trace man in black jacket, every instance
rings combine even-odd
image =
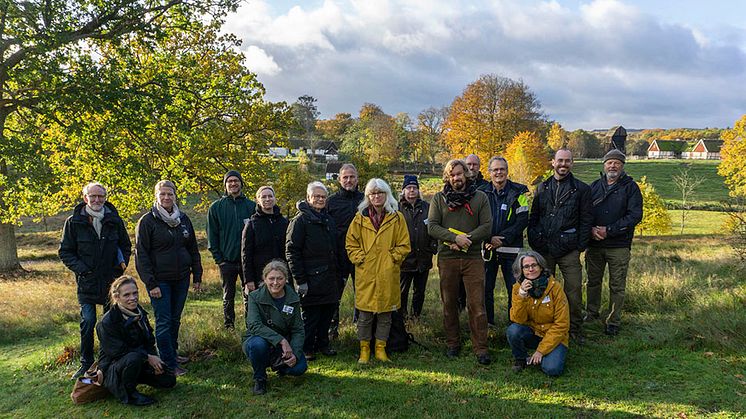
[[[529,218],[528,237],[530,246],[545,258],[552,275],[554,275],[558,264],[564,279],[564,288],[570,308],[570,337],[578,344],[583,344],[582,327],[582,269],[579,257],[581,252],[585,251],[590,239],[592,220],[590,187],[572,175],[573,158],[570,150],[564,148],[557,150],[552,161],[554,172],[550,178],[539,184],[536,190]]]
[[[525,185],[508,180],[508,162],[502,157],[495,156],[489,160],[488,169],[492,182],[478,188],[486,194],[489,200],[492,214],[492,231],[490,240],[484,244],[483,257],[485,261],[485,306],[489,325],[495,327],[494,310],[494,291],[498,268],[502,271],[508,299],[507,312],[509,316],[511,306],[512,288],[515,281],[512,270],[512,265],[518,253],[523,248],[523,233],[528,224],[528,189]]]
[[[618,334],[621,320],[621,312],[624,301],[627,273],[630,259],[631,247],[635,227],[642,219],[643,213],[641,192],[637,184],[623,171],[626,158],[620,150],[612,149],[603,158],[603,176],[591,184],[593,203],[593,217],[592,238],[585,258],[588,277],[587,290],[586,320],[598,320],[601,301],[602,282],[606,265],[609,265],[609,314],[605,321],[605,333],[612,336]]]
[[[421,315],[429,272],[433,265],[432,260],[433,256],[437,251],[437,241],[428,235],[428,223],[429,203],[421,199],[417,175],[404,175],[403,188],[399,204],[399,209],[403,214],[407,224],[410,239],[411,251],[402,263],[400,272],[401,305],[400,312],[405,318],[408,313],[408,296],[410,287],[414,284],[412,302],[412,314],[416,319]]]
[[[71,216],[66,219],[63,230],[63,234],[58,253],[60,258],[67,268],[75,273],[77,285],[77,296],[80,307],[81,368],[73,375],[74,379],[82,375],[94,363],[94,330],[96,322],[96,305],[103,305],[103,313],[109,309],[108,291],[110,286],[116,277],[122,275],[129,262],[131,251],[131,242],[124,224],[114,206],[106,201],[106,189],[99,182],[91,182],[83,188],[83,202],[75,207]]]
[[[360,203],[364,197],[363,193],[358,190],[358,173],[354,164],[343,164],[339,171],[338,178],[340,189],[329,197],[327,204],[328,213],[336,225],[339,260],[339,298],[343,294],[347,279],[351,275],[354,286],[355,270],[347,255],[345,248],[345,243],[347,231]],[[339,315],[339,308],[337,306],[330,328],[329,333],[332,339],[338,337]]]

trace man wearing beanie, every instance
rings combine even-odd
[[[437,251],[437,240],[430,237],[427,231],[429,204],[421,198],[417,176],[413,175],[405,175],[399,203],[399,209],[403,214],[407,224],[410,239],[411,251],[401,264],[400,274],[401,306],[400,312],[405,318],[408,314],[408,301],[409,289],[413,284],[412,309],[411,313],[414,318],[418,318],[421,314],[425,297],[426,286],[429,272],[432,267],[432,257]]]
[[[593,204],[593,220],[592,235],[586,255],[586,269],[588,277],[587,290],[586,321],[598,320],[601,302],[602,281],[607,264],[609,271],[609,313],[605,320],[605,334],[613,336],[619,333],[621,312],[624,301],[627,274],[635,226],[643,219],[642,196],[638,185],[623,171],[626,160],[625,154],[616,149],[612,149],[603,157],[603,175],[591,184]]]
[[[224,323],[225,328],[234,329],[235,319],[234,301],[236,290],[236,281],[240,277],[243,291],[244,280],[241,263],[241,237],[244,226],[255,212],[256,204],[245,196],[242,191],[244,184],[240,173],[234,170],[230,170],[224,175],[223,182],[225,193],[222,197],[211,204],[208,213],[207,225],[208,249],[219,268],[222,282]],[[241,291],[245,306],[247,296]]]

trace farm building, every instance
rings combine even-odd
[[[652,142],[648,148],[647,155],[649,159],[678,159],[682,158],[682,153],[690,149],[690,145],[686,141],[676,140],[663,140],[657,139]]]
[[[691,150],[682,153],[682,158],[689,159],[720,160],[720,150],[723,144],[723,141],[718,139],[700,139]]]
[[[298,156],[300,152],[304,152],[310,156],[328,161],[338,160],[338,147],[333,141],[323,140],[312,143],[302,139],[289,139],[290,148],[273,146],[269,148],[270,155],[277,157]]]

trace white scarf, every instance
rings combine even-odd
[[[155,206],[164,222],[165,222],[172,228],[177,226],[181,223],[180,218],[180,212],[177,205],[175,203],[172,208],[173,212],[169,214],[168,211],[163,208],[160,204],[156,203]]]
[[[105,210],[104,206],[100,211],[96,212],[87,204],[84,211],[91,217],[93,226],[99,238],[101,237],[102,224],[102,220],[105,214]]]

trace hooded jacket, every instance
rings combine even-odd
[[[383,313],[398,310],[401,304],[400,277],[400,265],[411,250],[410,239],[405,218],[401,212],[386,213],[378,230],[375,229],[369,215],[369,209],[365,208],[362,212],[356,214],[348,230],[346,238],[346,249],[350,260],[355,266],[355,307],[360,310],[376,313]]]
[[[399,210],[405,218],[409,234],[411,251],[407,256],[401,266],[401,271],[408,272],[424,272],[431,269],[433,265],[433,255],[437,253],[437,240],[431,237],[427,232],[428,222],[429,203],[419,198],[412,204],[402,197],[399,203]]]
[[[306,201],[301,201],[296,205],[300,213],[289,223],[286,239],[286,256],[292,276],[297,284],[308,284],[308,293],[301,300],[302,305],[307,306],[336,303],[339,299],[338,272],[338,265],[339,261],[336,225],[325,209],[318,211],[312,209]]]
[[[625,173],[622,173],[619,179],[613,185],[608,185],[605,174],[591,184],[593,203],[593,226],[606,226],[607,237],[603,240],[590,240],[589,246],[603,248],[630,248],[634,234],[635,226],[642,220],[643,212],[643,203],[640,188],[633,179]]]
[[[225,195],[211,204],[208,211],[207,226],[208,248],[216,264],[220,264],[224,262],[241,262],[241,235],[244,227],[256,210],[256,204],[244,195],[244,193],[235,198],[229,195]]]
[[[530,327],[536,335],[542,338],[537,348],[542,355],[547,355],[561,343],[569,348],[569,308],[567,298],[560,283],[550,276],[547,288],[541,298],[535,299],[530,296],[522,297],[518,293],[522,279],[518,281],[512,287],[512,305],[510,311],[510,317],[511,321]]]
[[[274,206],[272,214],[264,213],[257,205],[256,211],[243,229],[241,250],[244,285],[250,281],[258,287],[262,282],[262,272],[266,264],[274,259],[280,259],[286,261],[285,246],[286,235],[289,221],[282,215],[279,206]],[[289,285],[293,284],[292,278],[287,278]]]
[[[58,252],[60,258],[67,268],[75,273],[77,285],[77,296],[80,304],[106,304],[108,297],[109,287],[115,278],[123,274],[118,255],[119,250],[124,262],[128,266],[131,253],[131,242],[123,222],[114,206],[108,202],[104,202],[104,213],[100,238],[96,233],[89,216],[83,211],[87,204],[83,203],[76,206],[72,213],[65,221],[62,238]]]
[[[194,283],[201,282],[203,272],[201,263],[201,259],[192,223],[186,214],[181,213],[180,224],[171,228],[161,217],[157,210],[154,206],[150,211],[144,214],[138,222],[136,230],[136,248],[135,259],[137,272],[149,291],[157,287],[159,281],[176,281],[188,278],[192,274]]]
[[[536,251],[556,258],[561,257],[575,250],[582,252],[587,248],[590,239],[592,223],[592,203],[590,187],[570,174],[558,182],[563,183],[560,194],[556,194],[558,183],[552,175],[537,187],[529,216],[528,237],[530,246]]]

